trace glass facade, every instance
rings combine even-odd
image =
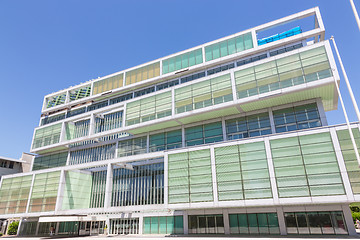
[[[251,199],[272,198],[272,195],[268,167],[264,142],[255,142],[257,143],[252,143],[237,145],[215,148],[216,175],[218,191],[218,197],[219,201]]]
[[[139,219],[137,218],[113,218],[115,219],[110,219],[110,228],[109,233],[112,234],[117,235],[122,234],[126,235],[131,234],[139,234]]]
[[[306,51],[286,57],[280,58],[279,59],[235,72],[235,79],[237,91],[237,95],[239,99],[248,97],[272,91],[322,79],[327,78],[332,76],[332,73],[328,58],[324,47],[320,47]]]
[[[59,184],[60,175],[60,171],[51,172],[38,174],[35,175],[34,186],[33,185],[31,196],[29,208],[29,212],[43,212],[54,211],[56,202]]]
[[[340,145],[343,158],[344,159],[346,168],[352,189],[353,193],[356,194],[360,194],[360,171],[353,146],[350,137],[350,135],[347,128],[343,130],[338,130],[337,133],[338,138]],[[360,133],[358,128],[353,128],[352,130],[359,153],[360,151]]]
[[[106,184],[107,171],[106,170],[102,171],[91,172],[91,178],[92,184],[91,188],[90,201],[90,208],[97,208],[104,207],[105,194]]]
[[[18,177],[3,179],[0,191],[0,214],[24,213],[26,210],[32,179],[32,175],[28,175],[26,176]]]
[[[93,87],[93,95],[99,94],[100,93],[105,92],[110,90],[119,88],[123,86],[123,75],[122,73],[111,77],[94,82]]]
[[[169,203],[196,202],[202,202],[213,201],[212,177],[211,170],[210,149],[202,150],[168,155],[168,165]]]
[[[221,76],[190,85],[183,87],[175,89],[175,102],[176,114],[202,108],[226,102],[233,100],[232,93],[230,74],[225,75]]]
[[[144,222],[143,227],[143,234],[183,234],[183,216],[163,216],[157,217],[144,217],[143,222]]]
[[[203,63],[202,51],[201,47],[200,49],[195,50],[164,60],[162,60],[162,74],[165,74],[180,70],[186,68],[202,63]]]
[[[161,133],[150,135],[149,142],[150,146],[149,147],[149,151],[151,152],[162,151],[164,150],[178,148],[182,147],[182,130],[180,129],[178,130],[177,130]]]
[[[140,165],[133,165],[134,170],[119,168],[113,170],[113,188],[111,204],[112,207],[128,206],[139,205],[160,204],[164,204],[164,163],[157,163],[156,164]]]
[[[102,160],[111,159],[115,157],[115,144],[108,144],[110,145],[98,146],[100,147],[89,148],[81,150],[73,151],[70,152],[70,156],[69,165],[81,164],[89,162],[100,161]]]
[[[118,157],[122,157],[127,156],[142,154],[147,152],[147,137],[138,137],[140,138],[135,138],[127,140],[121,141],[119,142],[118,147]]]
[[[65,171],[65,186],[63,199],[62,206],[62,210],[78,209],[89,208],[90,204],[90,200],[92,188],[92,177],[91,172],[84,171],[80,170],[75,170],[71,171]]]
[[[227,139],[229,140],[245,138],[263,135],[272,134],[271,130],[270,119],[268,113],[261,113],[263,114],[252,115],[226,121],[226,125]]]
[[[188,215],[189,229],[189,234],[224,234],[224,226],[223,215],[190,215],[189,217]]]
[[[89,85],[78,89],[70,90],[69,93],[69,100],[72,101],[73,101],[90,96],[91,90],[91,85]]]
[[[36,233],[36,229],[38,222],[36,221],[23,221],[20,226],[19,235],[22,236],[34,236]]]
[[[214,122],[216,123],[211,123],[197,126],[191,127],[185,129],[185,145],[187,146],[191,146],[204,144],[216,142],[223,141],[222,123],[220,122]]]
[[[280,234],[278,219],[277,213],[243,213],[241,214],[229,214],[229,218],[230,232],[232,234],[266,234],[264,235],[273,234]]]
[[[36,156],[34,159],[32,170],[37,170],[50,168],[62,166],[65,166],[67,161],[68,153],[69,152],[62,152],[64,153],[60,153],[54,154],[41,156],[41,155]]]
[[[205,53],[206,61],[210,61],[219,58],[226,56],[243,51],[249,49],[253,48],[252,34],[250,32],[245,34],[219,42],[209,46],[205,47]]]
[[[66,99],[66,93],[63,93],[61,94],[47,98],[46,99],[46,108],[50,108],[56,106],[64,104]]]
[[[160,62],[156,62],[142,67],[131,70],[125,73],[126,83],[126,85],[128,85],[139,82],[156,77],[160,75]]]
[[[339,235],[348,234],[342,211],[332,211],[330,212],[288,212],[284,214],[286,223],[287,231],[288,234],[334,234]]]
[[[316,103],[311,104],[299,106],[278,110],[273,112],[274,121],[276,130],[276,132],[283,132],[297,130],[305,129],[314,127],[318,127],[322,126],[319,113],[317,107]]]
[[[332,141],[329,133],[320,133],[302,136],[274,140],[270,140],[272,156],[278,189],[279,197],[294,197],[317,196],[340,195],[345,194],[344,188]]]
[[[128,126],[139,123],[144,122],[169,116],[172,114],[172,103],[171,105],[172,99],[171,92],[167,92],[159,94],[131,102],[126,105],[126,125]]]
[[[56,124],[38,129],[35,132],[34,136],[32,149],[33,149],[54,144],[59,142],[60,140],[60,136],[62,124],[60,123],[58,124]]]
[[[104,132],[102,131],[107,131],[121,127],[122,123],[122,116],[123,112],[121,111],[117,112],[116,112],[103,115],[103,117],[102,118],[96,117],[95,122],[95,133]]]
[[[89,134],[90,119],[85,119],[87,120],[83,120],[75,122],[76,123],[69,122],[65,124],[66,134],[66,139],[69,140],[78,138],[82,137],[90,135]]]

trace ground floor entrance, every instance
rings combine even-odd
[[[153,211],[145,212],[140,211],[128,213],[108,213],[104,214],[98,213],[95,215],[81,217],[68,216],[46,217],[22,219],[20,223],[19,235],[24,236],[50,236],[54,235],[73,236],[106,235],[200,235],[208,234],[211,235],[292,235],[355,235],[356,233],[350,209],[348,205],[330,205],[279,206],[243,208],[186,209],[182,210]]]

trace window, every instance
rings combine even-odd
[[[156,77],[160,75],[160,62],[156,62],[156,63],[151,64],[126,72],[125,77],[126,75],[126,85],[134,84],[135,83],[149,79]]]
[[[147,141],[146,137],[141,137],[139,138],[135,138],[133,139],[120,141],[118,145],[118,157],[121,157],[135,155],[139,154],[146,153],[147,145]]]
[[[291,212],[293,213],[288,212],[284,214],[288,234],[314,234],[318,235],[325,234],[343,235],[348,234],[344,220],[343,213],[340,211],[333,211],[329,212]]]
[[[155,135],[150,135],[150,152],[161,151],[168,149],[171,149],[178,148],[182,147],[182,131],[180,130],[174,130],[176,131],[171,131],[163,133],[153,134]]]
[[[278,190],[279,198],[296,197],[321,196],[330,195],[344,195],[345,193],[340,172],[331,138],[329,133],[320,133],[295,137],[291,137],[273,140],[270,140],[271,150]]]
[[[227,139],[229,140],[238,139],[257,136],[271,134],[270,120],[269,117],[268,113],[262,113],[264,114],[252,115],[235,119],[227,120],[226,123]]]
[[[202,125],[191,127],[185,129],[185,136],[186,146],[191,146],[204,144],[216,142],[223,141],[222,125],[221,122],[216,122],[214,123],[213,123]]]
[[[189,220],[189,234],[224,234],[224,226],[223,215],[190,215],[188,216]]]
[[[161,216],[159,217],[144,217],[144,234],[183,234],[183,216]]]
[[[218,58],[226,56],[243,51],[248,49],[253,48],[253,43],[252,39],[251,32],[244,34],[236,37],[213,44],[209,46],[205,47],[205,55],[206,61],[210,61]]]
[[[242,214],[229,214],[229,218],[230,232],[232,234],[280,234],[277,213],[244,213]]]
[[[40,155],[35,157],[34,160],[33,167],[32,171],[37,170],[50,168],[62,166],[65,166],[67,161],[68,153],[69,152],[63,152],[65,153],[60,153],[48,155]]]
[[[162,65],[163,71],[162,69],[162,74],[165,74],[180,70],[186,68],[199,64],[203,62],[202,53],[202,48],[185,53],[162,61]]]
[[[273,112],[274,120],[275,124],[276,132],[282,132],[298,130],[316,127],[321,127],[320,115],[319,115],[316,103],[311,104],[293,107],[279,110]]]
[[[123,86],[123,75],[122,73],[111,77],[110,77],[97,81],[94,82],[93,87],[93,95],[95,95],[104,92],[114,89],[119,88]]]

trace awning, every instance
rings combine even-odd
[[[105,217],[103,216],[54,216],[50,217],[41,217],[39,218],[39,222],[65,222],[82,221],[100,221],[105,220]]]

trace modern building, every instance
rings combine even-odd
[[[325,30],[318,8],[313,8],[171,55],[45,96],[39,126],[35,128],[31,151],[35,155],[31,172],[2,177],[0,192],[0,218],[20,220],[19,235],[48,235],[52,226],[56,234],[123,234],[282,234],[356,234],[348,203],[360,201],[360,173],[346,124],[328,126],[325,112],[338,109],[338,94],[336,86],[340,79],[329,41],[325,39]],[[359,123],[352,123],[351,128],[360,147]]]

